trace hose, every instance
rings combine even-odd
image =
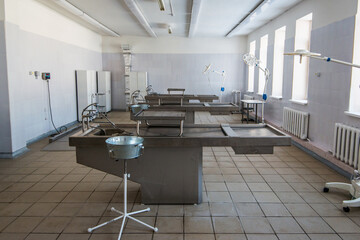
[[[62,126],[58,129],[60,129],[60,131],[57,129],[54,123],[53,118],[52,112],[51,101],[51,97],[49,84],[49,80],[46,80],[47,84],[48,94],[48,100],[49,108],[50,118],[52,125],[58,134],[62,134],[60,133],[63,132],[67,130],[67,127],[66,126]],[[61,129],[66,129],[63,131],[61,131]]]

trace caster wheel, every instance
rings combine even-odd
[[[329,188],[325,187],[323,188],[323,192],[329,192]]]
[[[343,207],[344,212],[350,212],[350,208],[348,207]]]

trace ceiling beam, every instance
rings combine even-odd
[[[191,19],[190,24],[188,37],[190,38],[194,36],[198,26],[198,23],[201,9],[202,1],[203,0],[194,0],[191,2],[193,2],[192,6]]]
[[[60,6],[76,16],[80,17],[81,18],[85,21],[98,29],[103,30],[101,31],[105,32],[111,36],[117,37],[121,36],[120,35],[106,26],[90,16],[84,12],[80,9],[76,7],[67,1],[65,0],[52,0]]]
[[[248,14],[237,24],[226,34],[226,37],[230,37],[234,36],[237,31],[243,26],[245,22],[250,21],[250,19],[254,14],[256,12],[260,10],[266,4],[272,0],[263,0],[252,9],[249,14]]]
[[[124,0],[125,3],[134,16],[136,17],[139,22],[151,37],[157,37],[157,36],[151,27],[149,23],[144,16],[135,0]]]

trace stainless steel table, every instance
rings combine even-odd
[[[244,119],[244,104],[246,104],[247,112],[247,117],[246,119],[248,124],[249,122],[249,117],[250,119],[249,112],[249,105],[251,104],[255,105],[255,118],[254,122],[258,123],[258,116],[257,112],[258,108],[258,104],[262,104],[262,108],[264,103],[265,105],[265,101],[257,100],[241,100],[242,106],[242,123]]]

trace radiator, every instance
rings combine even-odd
[[[360,142],[360,129],[348,126],[340,123],[336,123],[335,126],[334,137],[333,152],[333,156],[334,156],[349,165],[354,167],[355,169],[359,169],[360,159],[360,146],[359,148]]]
[[[308,129],[309,113],[303,112],[296,110],[290,108],[284,107],[283,116],[283,129],[288,132],[300,138],[301,139],[307,139],[308,133]]]

